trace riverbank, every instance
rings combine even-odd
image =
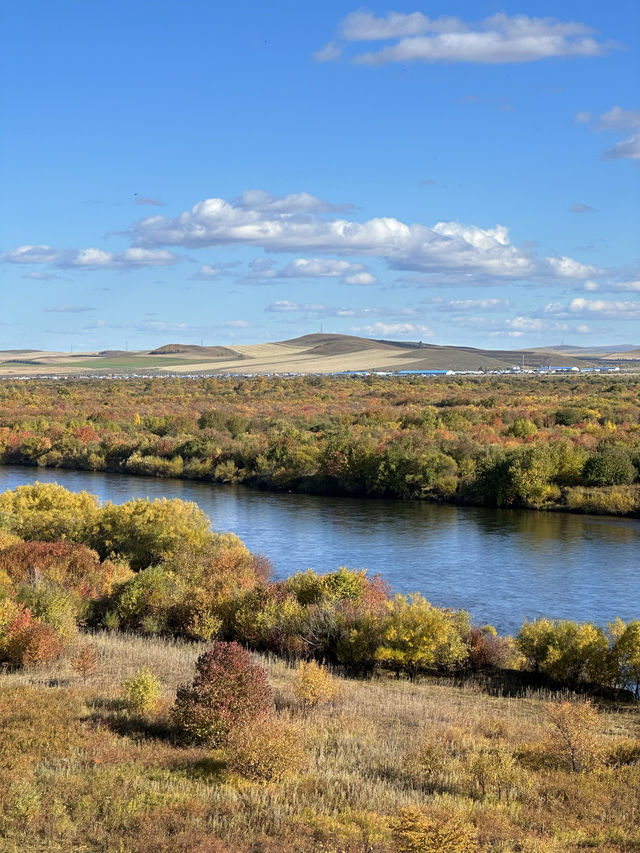
[[[370,574],[381,574],[396,592],[422,591],[434,604],[469,610],[474,621],[494,624],[501,633],[516,633],[524,620],[545,616],[603,625],[619,616],[626,620],[637,618],[636,592],[640,579],[637,555],[640,544],[640,522],[632,519],[508,509],[459,507],[421,502],[375,501],[255,491],[245,487],[82,471],[0,466],[0,492],[34,481],[57,482],[74,491],[87,491],[105,502],[122,503],[133,498],[177,498],[197,503],[209,517],[214,530],[236,532],[252,551],[266,555],[274,565],[274,576],[281,579],[310,567],[320,572],[331,572],[341,565],[366,567]]]

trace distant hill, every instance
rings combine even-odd
[[[621,351],[603,356],[603,359],[619,361],[632,360],[640,360],[640,348],[636,348],[629,350]]]
[[[536,348],[550,352],[572,354],[578,356],[601,355],[614,355],[638,349],[637,345],[626,344],[624,345],[598,346],[590,347],[584,347],[568,345],[562,345],[540,348]]]
[[[211,358],[221,358],[238,357],[239,354],[233,350],[223,346],[205,346],[178,344],[167,344],[151,351],[149,355],[168,355],[183,354],[203,356]]]
[[[585,367],[619,361],[632,363],[640,358],[640,349],[634,347],[612,352],[610,348],[553,347],[518,350],[484,349],[406,341],[378,340],[348,335],[326,334],[309,334],[297,338],[262,344],[223,346],[201,346],[177,343],[170,343],[150,351],[135,352],[118,350],[84,353],[51,353],[29,350],[0,353],[0,375],[58,375],[177,374],[204,373],[239,374],[332,373],[367,371],[396,372],[406,370],[504,370],[516,366],[537,367],[549,365]]]

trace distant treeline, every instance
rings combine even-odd
[[[254,650],[273,653],[291,659],[314,659],[343,667],[348,674],[369,674],[380,667],[412,678],[427,673],[463,675],[489,670],[512,669],[544,676],[553,684],[571,687],[626,688],[638,697],[640,689],[640,620],[611,622],[606,629],[593,624],[542,619],[524,624],[516,638],[500,637],[491,625],[473,626],[468,613],[435,607],[420,594],[392,596],[382,578],[345,567],[321,576],[310,569],[282,581],[270,582],[268,560],[252,554],[234,534],[212,534],[207,517],[195,504],[174,500],[133,500],[121,505],[101,505],[89,493],[72,493],[55,484],[34,484],[0,494],[0,664],[15,668],[46,663],[73,649],[80,626],[209,641],[216,639],[237,641]]]
[[[490,378],[445,378],[313,377],[292,378],[198,379],[161,378],[105,381],[13,381],[0,384],[0,463],[19,464],[185,478],[307,492],[464,503],[488,506],[541,508],[629,515],[640,514],[640,379],[602,376]]]

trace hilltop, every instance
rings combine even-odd
[[[619,362],[629,366],[640,362],[640,349],[628,345],[617,351],[607,347],[557,347],[507,350],[426,344],[422,342],[379,340],[339,334],[310,334],[301,337],[270,343],[224,346],[201,346],[177,343],[166,344],[150,351],[133,351],[111,350],[73,354],[24,349],[0,352],[0,375],[67,375],[149,373],[163,374],[216,373],[230,374],[269,373],[334,373],[354,371],[471,370],[505,370],[515,365],[533,367],[560,365],[571,367],[586,367]]]

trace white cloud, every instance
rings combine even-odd
[[[623,130],[640,128],[640,111],[632,109],[625,110],[618,106],[614,106],[613,108],[600,116],[597,123],[597,128],[607,130]]]
[[[325,62],[334,61],[340,57],[342,53],[342,48],[334,42],[332,41],[328,43],[321,49],[313,54],[314,59],[319,62]]]
[[[338,278],[344,283],[352,285],[370,285],[375,284],[377,280],[367,269],[364,265],[343,260],[322,258],[296,258],[284,267],[274,271],[272,262],[261,265],[265,278]],[[256,262],[264,259],[256,259],[252,264],[252,278],[256,273],[260,274],[260,266],[256,267]]]
[[[198,271],[193,277],[194,279],[201,280],[210,280],[215,278],[219,276],[221,272],[221,268],[212,266],[212,265],[205,264],[200,267]]]
[[[4,253],[2,258],[5,262],[14,263],[36,264],[53,262],[59,256],[59,252],[48,245],[23,245]]]
[[[432,226],[405,223],[390,217],[379,217],[362,222],[310,213],[301,214],[288,212],[297,205],[287,200],[305,198],[307,194],[286,197],[282,206],[273,198],[253,209],[247,206],[250,199],[244,194],[242,207],[220,198],[205,199],[172,219],[158,216],[143,219],[133,225],[129,232],[139,247],[184,246],[195,248],[238,244],[259,247],[272,252],[298,252],[379,257],[385,259],[391,268],[437,274],[448,273],[460,276],[483,276],[490,280],[556,279],[593,277],[599,270],[568,258],[536,259],[530,250],[521,249],[511,244],[508,229],[502,225],[486,228],[454,222],[439,222]],[[278,277],[269,259],[262,259],[259,272],[253,264],[251,277]],[[309,263],[302,258],[301,265]]]
[[[640,111],[633,109],[626,110],[617,105],[613,108],[599,116],[594,125],[594,130],[618,133],[632,132],[628,136],[605,151],[603,155],[603,159],[623,159],[640,160]],[[585,123],[595,121],[590,113],[578,113],[576,117],[583,116],[580,120]]]
[[[274,313],[307,312],[322,312],[326,310],[326,306],[319,304],[302,304],[290,302],[289,300],[277,300],[266,307],[264,311]]]
[[[94,248],[85,249],[63,256],[58,261],[56,265],[67,268],[116,269],[125,269],[163,266],[175,264],[179,261],[177,256],[168,251],[159,249],[149,249],[138,247],[133,247],[120,252],[113,253]]]
[[[342,38],[349,41],[382,40],[421,34],[429,30],[431,22],[428,17],[419,12],[405,14],[405,13],[390,12],[386,18],[376,18],[372,13],[365,10],[359,10],[349,14],[342,22],[339,27],[339,33]]]
[[[589,299],[582,297],[576,297],[567,306],[560,303],[550,303],[544,308],[545,313],[563,317],[582,314],[596,318],[603,318],[623,320],[640,319],[640,301],[612,301],[600,299]]]
[[[363,265],[340,260],[316,258],[296,258],[276,273],[277,277],[309,277],[313,278],[334,277],[341,278],[346,275],[358,273],[365,269]]]
[[[601,271],[590,265],[586,265],[565,256],[557,258],[546,258],[548,264],[558,277],[572,279],[581,279],[588,278],[599,273]]]
[[[264,310],[268,313],[301,313],[311,318],[373,318],[377,317],[394,318],[414,317],[417,313],[415,308],[407,307],[393,308],[385,306],[361,307],[334,307],[316,303],[298,303],[284,299],[272,302]]]
[[[344,282],[349,285],[364,286],[375,284],[377,280],[370,272],[362,272],[360,273],[355,273],[344,278]]]
[[[378,50],[356,55],[354,61],[360,64],[377,65],[389,62],[469,62],[489,64],[527,62],[556,57],[591,57],[603,55],[616,45],[596,39],[593,29],[579,22],[561,22],[551,18],[531,18],[524,15],[510,16],[500,13],[479,22],[468,22],[452,17],[430,19],[420,12],[406,13],[391,12],[385,17],[378,17],[364,9],[348,15],[338,27],[339,37],[345,42],[393,41]],[[339,44],[332,42],[319,55],[326,61],[338,55]]]
[[[422,304],[433,305],[438,311],[455,312],[453,313],[473,311],[497,311],[504,310],[510,307],[510,301],[496,298],[446,300],[441,297],[433,297],[435,298],[423,300]]]
[[[391,323],[377,322],[370,325],[350,328],[352,332],[373,337],[381,337],[385,338],[394,337],[405,339],[421,339],[433,336],[433,331],[426,326],[421,324],[403,323]]]
[[[352,205],[348,203],[334,204],[320,199],[306,192],[291,194],[284,197],[278,197],[262,190],[255,189],[244,191],[230,202],[234,207],[247,210],[283,214],[291,214],[343,212],[351,209]]]
[[[171,265],[179,262],[179,258],[171,252],[160,249],[150,249],[139,247],[132,247],[120,252],[109,252],[95,248],[76,250],[58,250],[46,245],[24,245],[4,253],[1,258],[4,262],[27,264],[48,264],[52,263],[61,268],[125,269]]]
[[[511,320],[507,320],[507,324],[515,330],[523,332],[526,331],[536,331],[541,329],[544,327],[544,323],[541,319],[524,316],[517,316]]]

